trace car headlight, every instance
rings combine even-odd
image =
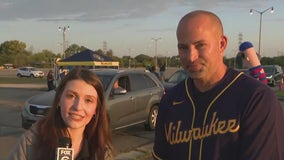
[[[267,79],[271,79],[272,77],[272,75],[268,76],[266,76]]]

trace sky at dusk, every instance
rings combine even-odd
[[[157,56],[170,56],[177,55],[177,49],[176,30],[177,24],[181,17],[190,11],[202,9],[211,11],[215,13],[219,16],[223,23],[225,35],[229,38],[229,43],[225,55],[227,57],[235,56],[238,51],[239,41],[239,34],[242,33],[242,41],[251,41],[254,45],[256,50],[258,50],[259,31],[260,19],[261,14],[257,12],[253,12],[253,16],[249,14],[250,8],[261,12],[273,6],[275,13],[265,12],[262,15],[262,30],[261,53],[262,56],[270,57],[284,55],[284,0],[79,0],[0,0],[0,43],[12,40],[17,40],[27,43],[27,49],[38,52],[44,49],[50,50],[56,53],[61,53],[62,47],[63,32],[58,30],[58,27],[65,27],[70,26],[70,30],[66,31],[66,40],[69,44],[76,44],[87,47],[92,50],[103,49],[103,42],[105,41],[107,45],[107,50],[112,49],[115,56],[135,56],[139,54],[145,54],[151,56],[155,55],[155,43],[152,39],[160,38],[157,42]]]

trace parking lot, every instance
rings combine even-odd
[[[4,160],[20,136],[25,130],[21,128],[21,122],[20,113],[23,107],[25,100],[30,97],[34,95],[42,93],[47,91],[42,87],[46,87],[45,84],[38,88],[38,85],[31,84],[27,85],[20,85],[22,84],[15,85],[11,85],[1,85],[0,90],[0,152],[0,160]],[[115,131],[113,133],[113,140],[115,147],[117,153],[125,152],[137,147],[153,142],[154,136],[154,132],[145,130],[143,125],[137,125],[132,127]],[[10,77],[16,75],[16,69],[8,69],[6,70],[0,70],[0,77],[6,76]],[[169,69],[165,76],[167,76],[174,72],[177,69],[173,68]],[[47,73],[48,69],[45,70]],[[127,141],[124,140],[127,139]]]
[[[22,87],[15,85],[13,86],[0,87],[0,148],[0,160],[4,160],[8,154],[8,153],[17,141],[19,137],[25,130],[21,128],[21,124],[20,113],[26,99],[33,95],[40,94],[38,93],[46,92],[46,90],[36,88],[34,84],[29,86],[25,85]],[[138,125],[129,128],[120,130],[113,132],[113,139],[115,148],[117,153],[126,152],[133,149],[146,144],[150,144],[151,145],[154,139],[154,131],[145,131],[143,125]],[[14,70],[3,70],[5,74],[9,72],[8,76],[13,76],[15,72]],[[166,77],[173,73],[177,68],[171,68],[166,73]],[[282,107],[284,110],[284,102],[281,100]],[[276,90],[279,88],[274,87],[270,89]],[[1,76],[5,76],[0,70]],[[127,139],[127,141],[124,140]]]

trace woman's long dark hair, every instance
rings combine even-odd
[[[98,94],[96,116],[87,124],[84,132],[84,136],[87,140],[89,145],[89,151],[91,158],[89,159],[93,160],[97,159],[102,160],[104,159],[105,152],[107,146],[109,148],[111,153],[113,154],[112,144],[111,137],[111,130],[109,124],[109,119],[107,114],[104,93],[104,89],[102,84],[97,76],[90,70],[79,67],[71,70],[61,82],[56,90],[56,92],[52,106],[48,112],[47,116],[38,123],[38,136],[39,140],[37,144],[35,149],[35,153],[36,159],[43,159],[43,157],[50,160],[55,158],[56,147],[58,146],[58,142],[59,138],[65,136],[69,136],[66,126],[62,118],[60,113],[59,102],[66,84],[70,81],[80,79],[93,86],[96,90]]]

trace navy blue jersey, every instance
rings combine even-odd
[[[153,151],[153,156],[155,159],[172,160],[206,160],[261,159],[270,159],[277,160],[284,159],[284,121],[280,103],[272,90],[266,85],[250,77],[232,69],[229,68],[223,79],[213,88],[205,93],[201,93],[194,87],[193,82],[190,78],[183,81],[166,93],[162,99],[159,108],[155,134],[155,141]]]

